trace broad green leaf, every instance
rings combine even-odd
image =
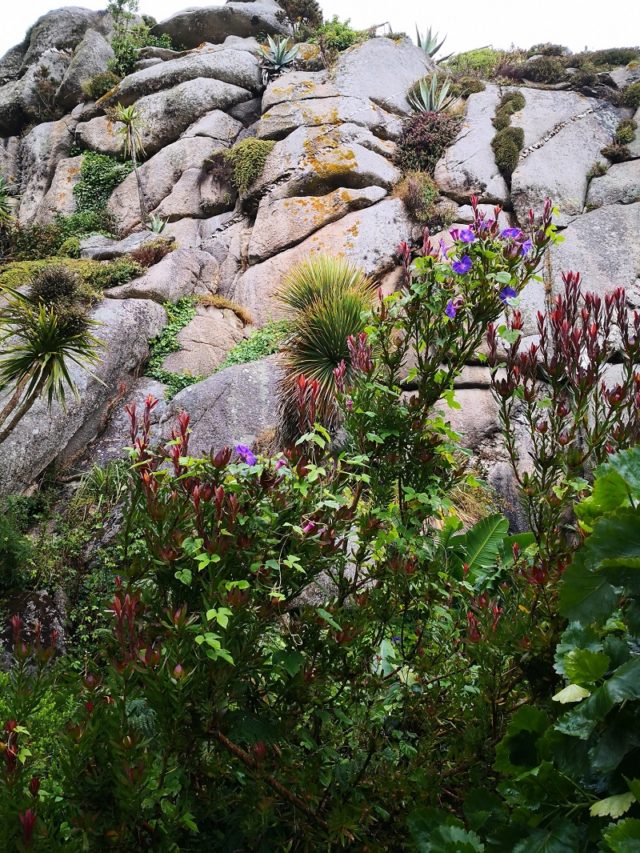
[[[576,825],[566,820],[547,828],[534,831],[529,837],[522,840],[513,848],[513,853],[576,853],[580,848],[580,831]]]
[[[616,471],[604,465],[606,470],[596,478],[591,496],[577,504],[575,508],[576,515],[582,520],[592,525],[598,517],[614,510],[623,505],[628,499],[628,488],[622,476]]]
[[[305,660],[304,655],[295,650],[280,650],[273,654],[273,662],[282,666],[291,677],[294,677],[299,671],[303,665]]]
[[[585,566],[584,554],[578,551],[573,562],[565,572],[562,579],[559,595],[559,611],[569,619],[590,623],[597,620],[604,620],[612,613],[616,606],[618,597],[614,589],[604,574],[597,574],[588,571]]]
[[[564,663],[564,669],[568,679],[577,684],[583,685],[587,684],[590,685],[602,678],[609,668],[610,662],[609,658],[605,653],[591,651],[587,649],[574,649],[565,656]]]
[[[626,782],[629,789],[634,795],[636,799],[640,802],[640,779],[629,779],[626,777],[624,777]]]
[[[615,795],[599,801],[593,804],[590,809],[590,815],[593,817],[605,817],[618,818],[625,814],[631,807],[636,800],[634,793],[628,792],[627,793]]]
[[[632,818],[621,821],[613,826],[606,829],[602,835],[611,853],[640,853],[640,819],[634,819]]]
[[[483,519],[463,535],[452,537],[451,545],[461,549],[464,554],[463,560],[469,567],[469,574],[471,578],[484,575],[496,565],[501,546],[508,532],[509,522],[504,516],[497,514]]]
[[[553,696],[553,700],[562,704],[574,703],[582,700],[590,695],[590,691],[576,684],[570,684]]]

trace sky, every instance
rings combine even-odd
[[[416,22],[424,32],[430,25],[442,35],[448,35],[443,52],[458,52],[487,45],[503,50],[512,46],[527,47],[540,42],[549,41],[566,45],[574,51],[619,46],[636,46],[640,41],[640,0],[534,0],[522,3],[503,3],[473,0],[457,0],[428,4],[426,0],[320,0],[326,18],[337,13],[342,19],[350,17],[353,27],[364,28],[389,21],[395,31],[405,31],[414,36]],[[106,8],[106,0],[77,0],[65,3],[54,0],[0,0],[0,56],[13,45],[21,41],[28,27],[42,14],[64,5],[74,5],[94,9]],[[159,21],[186,7],[201,7],[221,4],[204,0],[140,0],[140,13],[152,15]]]

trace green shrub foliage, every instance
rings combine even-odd
[[[82,212],[99,212],[104,210],[111,194],[116,187],[129,175],[133,168],[130,162],[121,162],[109,156],[92,152],[86,152],[83,156],[80,177],[73,190],[78,210]]]
[[[491,143],[497,166],[503,176],[509,181],[513,172],[517,166],[520,152],[524,143],[524,129],[508,126],[497,132]]]
[[[243,193],[247,191],[251,185],[262,173],[268,156],[273,149],[275,142],[266,140],[259,140],[251,137],[243,140],[224,153],[224,158],[231,168],[233,181],[238,190]]]

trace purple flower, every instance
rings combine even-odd
[[[459,275],[463,275],[467,273],[471,270],[472,266],[472,262],[470,257],[465,255],[458,260],[453,262],[452,268],[455,273]]]
[[[401,637],[398,635],[394,635],[396,636],[393,636],[391,641],[396,644],[401,642]]]
[[[521,255],[525,256],[530,252],[533,246],[532,242],[529,238],[522,243],[520,250]]]
[[[522,235],[522,231],[518,228],[506,228],[501,231],[501,237],[507,239],[519,239]]]
[[[315,533],[317,526],[313,521],[308,521],[302,528],[303,533],[306,535]]]
[[[470,229],[464,229],[459,232],[458,239],[464,243],[469,244],[474,242],[476,238],[474,232]]]
[[[287,461],[283,459],[279,459],[281,460],[278,460],[275,466],[275,470],[278,471],[283,468],[287,466]]]
[[[509,286],[505,286],[500,292],[499,296],[502,302],[506,304],[507,300],[513,298],[517,297],[517,293],[516,290]]]
[[[453,300],[449,300],[445,309],[445,313],[450,319],[454,319],[456,315],[457,310]]]
[[[243,462],[250,466],[254,466],[257,462],[257,458],[248,446],[244,445],[237,445],[235,449],[236,453],[240,458]]]

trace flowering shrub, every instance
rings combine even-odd
[[[399,142],[396,158],[397,163],[404,172],[424,171],[432,175],[438,161],[446,149],[454,139],[460,127],[460,117],[451,115],[445,112],[421,112],[406,120],[403,129]]]

